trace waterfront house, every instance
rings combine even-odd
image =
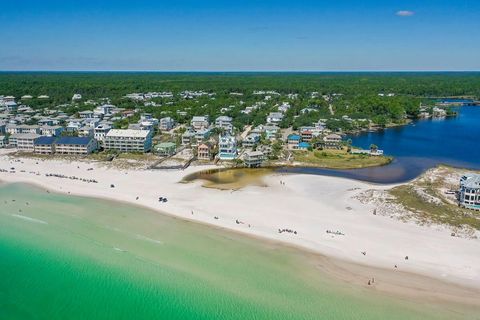
[[[272,140],[276,139],[277,135],[278,134],[280,129],[278,126],[274,125],[267,125],[263,127],[267,139]]]
[[[264,161],[265,157],[264,153],[260,151],[246,151],[244,157],[244,162],[246,167],[253,168],[260,167]]]
[[[261,145],[257,147],[257,151],[261,151],[264,155],[266,157],[270,156],[272,153],[272,147],[269,145]]]
[[[256,133],[250,133],[249,135],[242,140],[242,146],[245,148],[252,148],[258,144],[260,140],[261,136],[260,134]]]
[[[206,128],[208,129],[202,129],[198,130],[195,132],[195,136],[196,142],[206,141],[209,137],[211,132],[210,129]]]
[[[435,118],[445,118],[447,114],[447,113],[444,108],[434,107],[432,110],[432,116]]]
[[[78,155],[86,155],[91,153],[97,149],[97,144],[96,140],[92,137],[59,137],[55,142],[55,151],[57,154]]]
[[[107,150],[115,150],[123,152],[147,152],[151,150],[152,146],[152,135],[151,131],[145,130],[117,129],[111,129],[106,135],[104,142],[104,148]]]
[[[233,131],[232,118],[227,116],[219,116],[215,121],[215,127],[222,129],[227,133],[233,133]]]
[[[301,137],[299,135],[295,134],[290,134],[287,138],[287,143],[288,149],[293,150],[299,149],[298,148],[298,147],[301,141]]]
[[[191,125],[195,131],[196,130],[205,129],[209,127],[209,116],[205,115],[207,116],[194,116],[191,121]]]
[[[318,128],[313,126],[310,126],[306,127],[301,127],[299,130],[302,141],[309,142],[311,142],[313,138],[320,136],[323,130],[323,129]]]
[[[466,174],[460,178],[459,201],[459,205],[462,207],[474,210],[480,210],[480,174],[475,174]]]
[[[55,141],[56,137],[50,136],[44,136],[37,138],[34,142],[34,153],[39,154],[51,154],[55,153]]]
[[[307,142],[300,142],[298,145],[297,149],[299,150],[306,151],[312,146]]]
[[[218,155],[220,160],[234,160],[237,156],[237,147],[235,137],[228,135],[222,135],[224,136],[220,136],[219,143],[219,153]]]
[[[320,148],[333,149],[341,149],[342,147],[342,138],[340,135],[336,134],[329,134],[324,137],[321,141],[316,144],[316,147]]]
[[[175,122],[171,117],[163,117],[165,118],[161,118],[159,122],[159,129],[162,131],[169,131],[174,128]]]
[[[195,141],[195,133],[191,131],[188,130],[183,133],[181,138],[182,140],[182,145],[186,146],[189,145],[193,144]]]
[[[175,154],[176,154],[176,144],[171,142],[164,142],[159,144],[154,147],[154,151],[159,155],[165,157],[171,156]]]
[[[200,160],[207,160],[209,161],[213,159],[213,147],[211,143],[209,142],[203,142],[205,143],[200,143],[197,148],[197,159]]]

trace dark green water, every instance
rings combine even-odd
[[[423,319],[454,318],[459,314],[437,307],[396,301],[344,283],[330,280],[319,272],[305,255],[294,250],[168,217],[143,209],[110,202],[47,193],[40,189],[16,184],[0,186],[0,319]]]

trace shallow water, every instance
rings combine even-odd
[[[209,188],[213,188],[225,190],[233,190],[240,189],[246,186],[267,186],[263,180],[265,176],[275,171],[275,169],[263,168],[249,169],[251,168],[235,168],[233,169],[214,169],[196,172],[189,175],[183,178],[182,182],[188,183],[197,180],[203,180],[204,182],[203,186]]]
[[[420,319],[463,318],[468,316],[446,307],[402,302],[378,295],[369,290],[333,280],[320,273],[309,258],[296,250],[173,218],[139,208],[111,202],[47,193],[41,189],[19,184],[0,186],[0,319],[330,319]]]

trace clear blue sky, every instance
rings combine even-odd
[[[320,0],[312,1],[254,0],[194,1],[172,0],[102,1],[0,0],[0,38],[2,42],[0,53],[0,70],[88,70],[243,71],[254,70],[277,71],[388,70],[480,70],[480,0]]]

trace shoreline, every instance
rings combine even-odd
[[[230,210],[235,212],[220,213],[218,208],[225,208],[225,203],[209,207],[205,201],[199,201],[202,196],[211,197],[214,202],[220,197],[234,199],[233,205],[241,206],[240,202],[245,202],[252,194],[265,193],[282,193],[272,195],[275,200],[286,196],[272,184],[280,178],[287,181],[287,186],[297,182],[299,175],[284,175],[275,173],[265,178],[269,187],[249,187],[233,192],[214,190],[201,187],[199,183],[179,184],[180,179],[188,174],[184,171],[195,172],[205,170],[205,166],[183,171],[120,170],[100,167],[97,163],[54,161],[50,160],[38,161],[38,165],[31,159],[16,160],[24,163],[16,162],[10,163],[11,158],[0,156],[0,168],[5,169],[8,160],[8,168],[15,166],[17,173],[2,173],[0,179],[6,183],[24,183],[31,184],[60,193],[124,203],[149,209],[179,220],[198,223],[206,226],[237,233],[297,250],[309,256],[315,256],[315,261],[320,261],[317,267],[341,281],[354,284],[369,289],[365,281],[373,272],[380,283],[374,290],[383,293],[404,297],[409,300],[416,295],[431,302],[442,301],[466,304],[478,307],[480,304],[470,297],[480,294],[480,284],[474,280],[479,278],[478,270],[474,270],[469,281],[459,273],[451,277],[452,268],[442,276],[430,271],[423,264],[408,268],[405,263],[399,262],[400,270],[393,270],[377,258],[365,261],[361,255],[352,259],[351,255],[357,250],[348,244],[342,244],[342,237],[332,236],[333,238],[318,233],[318,228],[313,235],[302,229],[305,225],[298,225],[300,239],[277,234],[271,220],[275,220],[270,212],[267,218],[254,221],[252,215],[240,215],[241,210]],[[168,195],[169,203],[162,205],[147,202],[144,197],[152,195],[139,193],[142,201],[136,201],[134,195],[130,198],[116,192],[122,183],[131,179],[120,179],[129,176],[147,176],[149,174],[165,178],[159,186],[174,190],[187,193],[187,199],[177,194],[173,199]],[[89,184],[80,181],[45,177],[44,174],[58,172],[64,170],[69,173],[83,170],[84,175],[88,172],[99,179],[99,184]],[[364,188],[385,188],[385,186],[374,185],[342,178],[302,175],[313,185],[312,177],[332,183],[344,185],[353,184],[360,185]],[[135,178],[126,192],[144,188],[150,191],[152,185]],[[405,227],[409,225],[386,217],[389,226],[401,226]],[[286,215],[282,211],[282,220],[297,225],[291,213]],[[109,184],[105,179],[114,179],[115,189],[108,188]],[[24,173],[18,172],[20,164],[25,166],[25,162],[29,162]],[[40,176],[29,174],[28,168],[37,172],[42,170]],[[469,241],[473,249],[480,248],[478,242]],[[471,264],[470,268],[477,266],[472,255],[471,262],[464,261],[464,263]],[[233,219],[236,215],[244,224],[235,224]],[[314,217],[304,214],[305,223],[309,224],[309,219]],[[214,214],[220,215],[220,220],[212,220]],[[91,171],[85,171],[86,166],[96,168]],[[450,245],[457,239],[447,238]],[[252,223],[252,228],[246,228],[245,223]],[[323,204],[323,209],[329,208],[329,204]],[[183,202],[178,205],[170,204],[178,201]],[[256,210],[258,214],[269,210]],[[282,201],[276,201],[280,202],[277,209],[281,209]],[[194,215],[189,214],[190,210],[195,211]],[[388,234],[390,227],[383,231]],[[273,230],[265,230],[268,225]],[[352,226],[345,223],[344,228]],[[413,256],[417,254],[412,247]],[[224,222],[229,217],[231,221]],[[379,248],[369,248],[374,251]],[[160,190],[156,194],[163,194]],[[462,238],[461,242],[468,241]],[[275,205],[268,201],[271,206]]]
[[[480,291],[475,288],[456,284],[414,273],[402,271],[395,272],[382,268],[350,262],[338,258],[325,255],[311,249],[302,246],[257,235],[212,224],[204,221],[200,221],[157,210],[153,210],[149,207],[125,201],[74,194],[72,196],[121,204],[133,207],[137,207],[184,223],[194,223],[204,228],[208,228],[253,240],[262,242],[262,245],[270,246],[274,249],[283,249],[294,255],[299,257],[332,281],[348,286],[353,286],[367,293],[386,295],[391,298],[396,298],[409,303],[419,302],[413,299],[421,299],[425,303],[434,308],[441,303],[451,304],[475,310],[480,306],[480,301],[475,298]],[[33,183],[21,182],[7,182],[0,180],[0,185],[21,184],[44,190],[45,186]],[[372,278],[372,274],[376,280],[375,284],[370,285],[366,282]],[[52,193],[63,194],[56,191]]]

